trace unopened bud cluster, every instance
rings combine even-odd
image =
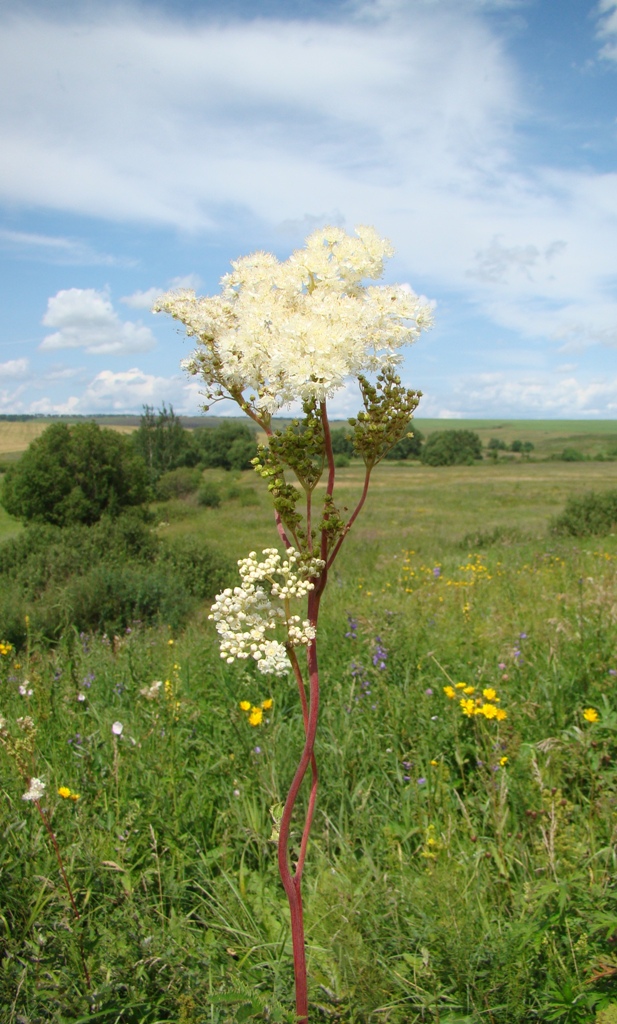
[[[237,659],[254,658],[260,671],[266,674],[283,675],[289,671],[290,666],[287,656],[287,648],[305,645],[315,638],[315,630],[308,620],[303,621],[289,610],[289,599],[305,597],[314,587],[314,578],[319,575],[324,565],[323,561],[313,558],[306,560],[294,549],[289,550],[283,559],[276,548],[263,550],[264,560],[258,561],[256,553],[252,552],[238,563],[242,583],[240,587],[228,588],[216,597],[209,619],[215,621],[220,640],[220,655],[230,664]],[[285,629],[285,639],[282,643],[274,636],[278,626]]]

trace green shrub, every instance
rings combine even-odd
[[[254,488],[249,488],[241,491],[239,500],[242,507],[254,506],[259,504],[259,498]]]
[[[183,428],[171,405],[168,409],[164,403],[155,415],[153,407],[145,406],[138,429],[131,436],[131,443],[135,451],[140,455],[147,467],[150,485],[154,485],[161,476],[179,467],[195,466],[199,460],[199,454],[190,431]]]
[[[336,428],[331,431],[331,442],[333,454],[345,456],[350,459],[354,455],[353,438],[352,433],[345,427]]]
[[[71,624],[84,631],[119,632],[137,619],[148,623],[162,621],[176,628],[186,621],[198,601],[211,597],[228,583],[233,571],[231,562],[206,546],[190,539],[167,542],[158,538],[143,519],[132,513],[115,519],[107,517],[91,527],[80,525],[62,528],[33,523],[17,537],[0,546],[0,619],[3,637],[19,648],[25,640],[25,614],[30,616],[32,629],[55,641]]]
[[[334,464],[336,468],[345,468],[350,465],[350,461],[349,457],[343,454],[334,454]]]
[[[577,449],[567,446],[557,458],[561,461],[571,462],[580,461],[585,461],[585,455]]]
[[[492,437],[487,444],[487,448],[492,451],[505,451],[509,449],[506,442],[501,439]],[[520,450],[520,448],[511,448],[512,451]],[[513,442],[513,444],[520,444],[520,442]]]
[[[551,532],[558,534],[577,536],[606,535],[614,531],[617,526],[617,489],[600,493],[589,492],[579,496],[570,498],[567,502],[563,513],[552,521]]]
[[[195,444],[200,460],[205,467],[242,470],[251,468],[251,461],[257,454],[257,444],[255,434],[246,424],[231,421],[227,422],[223,421],[219,426],[199,429],[193,435]]]
[[[158,500],[164,501],[174,498],[182,498],[198,490],[202,478],[200,470],[186,467],[179,467],[164,474],[160,477],[156,486],[156,496]]]
[[[169,568],[174,576],[181,580],[183,586],[189,594],[200,599],[210,598],[229,584],[230,580],[237,572],[235,563],[193,536],[187,536],[168,541],[161,541],[158,564]]]
[[[104,514],[117,515],[127,507],[143,504],[147,497],[147,469],[127,438],[112,429],[101,429],[95,422],[84,422],[70,427],[64,423],[54,423],[32,442],[18,463],[8,469],[3,480],[1,500],[8,513],[22,520],[65,526],[78,523],[93,524]]]
[[[219,506],[221,502],[221,496],[220,491],[216,484],[210,481],[204,481],[199,488],[197,495],[198,504],[202,506],[215,508]]]
[[[447,430],[443,431],[437,431],[429,436],[422,449],[421,459],[424,464],[432,466],[439,466],[472,464],[477,460],[482,460],[482,444],[478,434],[469,430]]]
[[[417,459],[421,457],[422,447],[424,440],[424,435],[413,423],[409,423],[409,432],[402,438],[394,446],[384,457],[388,460],[398,460]]]
[[[72,576],[64,586],[49,588],[31,611],[31,625],[33,630],[50,640],[57,640],[71,625],[81,632],[105,632],[109,634],[120,633],[136,621],[147,623],[163,622],[177,629],[187,618],[195,604],[183,580],[177,576],[172,567],[146,565],[137,563],[122,564],[103,562],[84,574]]]

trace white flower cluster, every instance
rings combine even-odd
[[[29,780],[29,787],[26,793],[23,794],[22,799],[26,801],[38,801],[42,799],[46,787],[44,782],[38,778],[34,777]]]
[[[307,240],[305,248],[295,252],[282,264],[273,255],[259,252],[232,263],[233,272],[223,277],[221,295],[200,299],[191,291],[170,292],[158,298],[153,311],[165,311],[184,324],[188,335],[197,337],[199,347],[183,365],[190,373],[203,376],[209,401],[225,396],[246,400],[245,391],[256,408],[268,414],[293,401],[323,400],[342,387],[348,378],[400,362],[399,348],[414,341],[422,329],[432,324],[431,310],[405,286],[364,286],[361,280],[381,277],[385,258],[393,255],[393,248],[370,227],[359,226],[355,238],[332,226],[314,232]]]
[[[286,632],[286,643],[293,647],[307,645],[315,636],[315,630],[308,620],[302,621],[298,615],[290,614],[289,599],[303,597],[314,588],[313,578],[319,575],[325,563],[319,559],[301,560],[300,554],[294,549],[289,550],[283,559],[275,547],[263,550],[264,560],[258,561],[256,553],[252,552],[238,563],[242,583],[240,587],[228,588],[216,597],[209,618],[215,621],[220,638],[221,657],[231,664],[234,660],[252,657],[257,661],[259,670],[266,674],[283,675],[291,669],[284,644],[271,635],[282,625]],[[264,590],[263,583],[269,584],[269,590]],[[280,604],[272,603],[277,598]]]

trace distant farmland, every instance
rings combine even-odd
[[[455,429],[469,429],[477,432],[485,449],[491,438],[499,439],[509,446],[515,440],[531,441],[534,446],[532,458],[544,459],[557,456],[565,448],[574,448],[587,457],[617,457],[617,420],[519,420],[497,419],[431,419],[418,417],[415,421],[419,430],[426,436],[438,430]],[[0,417],[0,457],[9,460],[16,458],[53,422],[62,421],[71,424],[90,418],[103,427],[108,427],[124,433],[132,433],[139,425],[141,417],[137,415],[99,415],[90,417],[34,417],[22,420]],[[204,416],[179,417],[185,428],[211,427],[220,422],[220,417]],[[283,427],[290,422],[290,418],[282,418],[275,423]],[[344,426],[347,421],[338,421],[333,426]],[[231,417],[245,423],[244,418]]]

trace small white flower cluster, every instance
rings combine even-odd
[[[158,298],[153,311],[165,311],[184,324],[188,335],[197,337],[199,348],[183,365],[189,373],[202,376],[207,385],[206,396],[211,401],[231,395],[237,402],[247,389],[256,408],[268,414],[293,401],[326,400],[351,377],[401,362],[400,347],[416,340],[421,330],[431,325],[433,311],[406,286],[363,286],[363,279],[378,279],[383,273],[384,260],[393,254],[392,246],[371,227],[358,226],[355,239],[336,226],[317,230],[307,239],[305,248],[297,251],[283,264],[269,253],[258,252],[233,262],[233,272],[223,277],[221,294],[211,298],[196,297],[193,291],[170,292]]]
[[[22,795],[22,800],[35,802],[42,799],[46,787],[44,782],[38,778],[34,777],[29,780],[29,787],[26,793]]]
[[[147,686],[139,690],[140,694],[148,700],[155,700],[160,694],[161,689],[163,686],[163,680],[159,680],[153,682],[149,687]]]
[[[263,550],[264,560],[258,561],[256,553],[252,552],[238,563],[242,583],[241,587],[228,588],[216,597],[209,618],[215,622],[220,638],[221,657],[231,664],[236,659],[255,658],[260,671],[266,674],[285,675],[290,669],[285,644],[268,635],[276,631],[278,625],[286,628],[286,644],[293,647],[307,645],[315,636],[315,629],[309,622],[290,612],[289,599],[305,597],[314,587],[313,578],[319,575],[325,564],[319,559],[301,560],[301,554],[291,548],[283,559],[275,547]],[[269,593],[262,587],[263,582],[269,584]],[[278,599],[282,604],[274,604],[272,598]]]

